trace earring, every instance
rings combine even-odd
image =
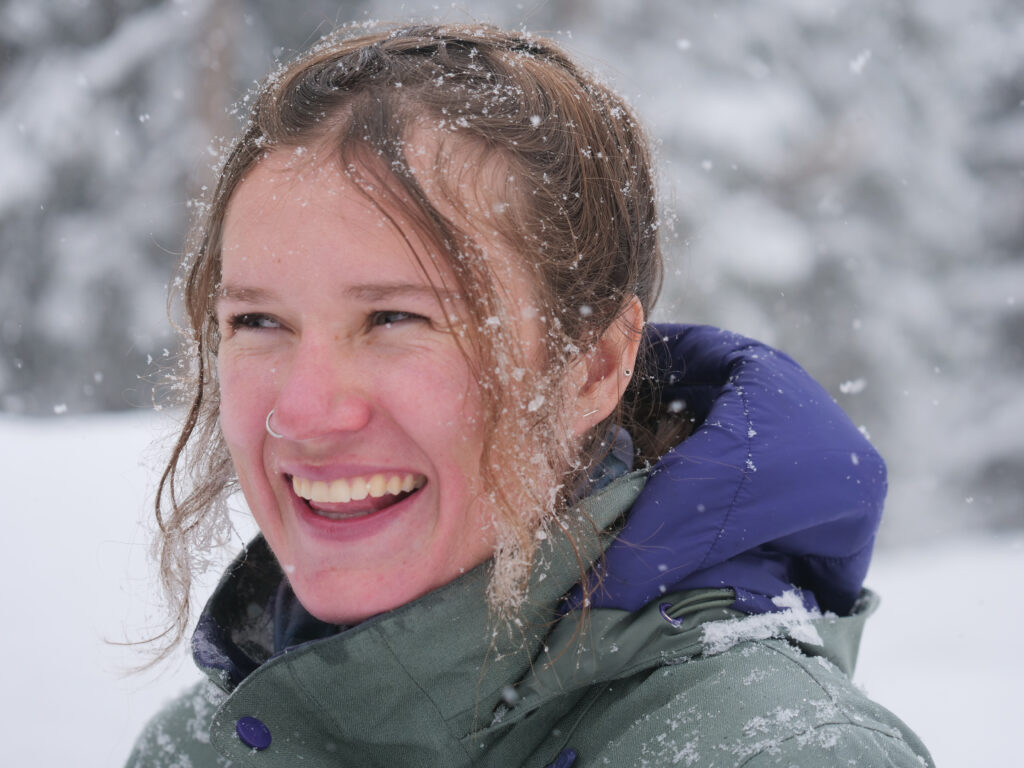
[[[630,369],[625,369],[624,371],[624,375],[627,377],[631,376],[632,372]]]
[[[272,409],[267,415],[265,423],[266,429],[269,435],[275,438],[279,439],[284,437],[284,435],[275,431],[271,426],[270,422],[275,410],[276,409]]]

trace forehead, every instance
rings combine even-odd
[[[345,176],[337,162],[325,159],[314,149],[299,146],[294,148],[276,148],[264,154],[245,174],[232,193],[226,208],[223,230],[224,242],[232,242],[262,220],[263,216],[287,209],[297,216],[293,224],[307,227],[319,218],[324,221],[381,218],[381,214],[365,196],[353,193],[358,191]]]
[[[336,160],[322,158],[308,148],[277,148],[267,154],[252,167],[235,189],[228,204],[221,233],[220,252],[221,283],[226,287],[258,287],[284,292],[300,288],[307,297],[343,293],[354,284],[370,283],[381,277],[441,285],[446,282],[431,259],[422,257],[430,252],[401,207],[378,205],[348,178]]]
[[[453,257],[470,263],[501,293],[527,294],[534,294],[532,274],[502,231],[507,232],[511,179],[507,164],[495,153],[474,142],[422,129],[411,132],[403,151],[408,177],[427,199],[426,207],[417,202],[413,191],[401,183],[399,176],[365,149],[346,160],[336,147],[323,142],[295,147],[277,147],[267,152],[243,177],[228,202],[221,234],[222,269],[230,268],[231,254],[239,249],[272,248],[278,255],[301,256],[298,251],[321,239],[327,248],[388,239],[414,263],[432,267],[431,280],[449,284]],[[446,230],[435,225],[438,216],[448,225]]]

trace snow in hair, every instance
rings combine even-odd
[[[173,285],[183,298],[190,363],[181,385],[188,414],[158,489],[159,561],[172,624],[160,638],[165,652],[185,635],[195,554],[222,538],[218,503],[237,486],[219,427],[219,391],[215,375],[218,333],[211,309],[219,278],[219,236],[228,201],[244,174],[273,148],[315,149],[295,161],[334,157],[381,210],[398,205],[421,241],[433,244],[426,255],[466,301],[469,315],[454,337],[479,379],[486,436],[480,476],[494,499],[496,547],[489,598],[497,614],[508,615],[521,606],[540,531],[563,531],[549,524],[565,512],[569,493],[599,451],[606,424],[571,446],[558,386],[571,359],[588,351],[635,295],[648,316],[659,291],[662,271],[653,180],[646,140],[623,99],[576,66],[560,48],[543,39],[477,25],[348,28],[325,37],[308,51],[278,68],[244,103],[247,119],[240,135],[230,143],[216,186],[198,207],[181,279]],[[542,369],[532,374],[510,323],[493,272],[474,234],[486,231],[522,258],[527,273],[535,276],[536,315],[544,328]],[[428,125],[437,156],[426,179],[413,171],[406,153],[423,151],[422,129]],[[461,183],[481,168],[487,168],[488,185]],[[643,445],[643,428],[619,415]],[[472,169],[451,159],[471,155]]]

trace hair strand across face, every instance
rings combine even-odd
[[[539,529],[563,515],[602,447],[602,439],[614,420],[630,430],[646,455],[655,450],[647,424],[660,418],[641,389],[646,381],[640,360],[623,407],[581,440],[571,440],[563,420],[565,371],[616,323],[635,296],[647,317],[659,292],[662,272],[655,193],[647,143],[628,106],[613,91],[582,71],[553,43],[475,24],[336,31],[271,75],[256,93],[246,127],[230,149],[208,203],[200,207],[181,281],[192,370],[183,385],[190,401],[181,434],[160,483],[156,506],[160,530],[159,559],[173,627],[161,636],[165,652],[183,635],[188,619],[190,586],[198,552],[223,528],[222,501],[237,485],[218,422],[220,398],[215,372],[219,338],[213,304],[220,284],[220,244],[226,209],[238,184],[269,150],[291,148],[313,153],[321,163],[332,157],[382,213],[401,212],[406,237],[424,245],[432,270],[452,282],[437,288],[460,294],[466,308],[457,341],[480,381],[487,434],[480,472],[494,500],[499,531],[491,596],[496,611],[507,614],[521,602]],[[531,306],[509,307],[501,295],[502,278],[485,254],[490,241],[521,257],[523,271],[534,279]],[[544,327],[542,361],[531,366],[504,316],[529,311]],[[574,536],[587,534],[577,526],[558,526]],[[510,485],[508,477],[534,478]]]

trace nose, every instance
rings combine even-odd
[[[274,405],[273,429],[287,439],[298,441],[312,440],[340,433],[356,432],[367,426],[372,415],[369,385],[365,376],[358,375],[360,370],[352,354],[335,345],[311,341],[303,341],[287,362],[287,369],[281,372],[283,380]]]

